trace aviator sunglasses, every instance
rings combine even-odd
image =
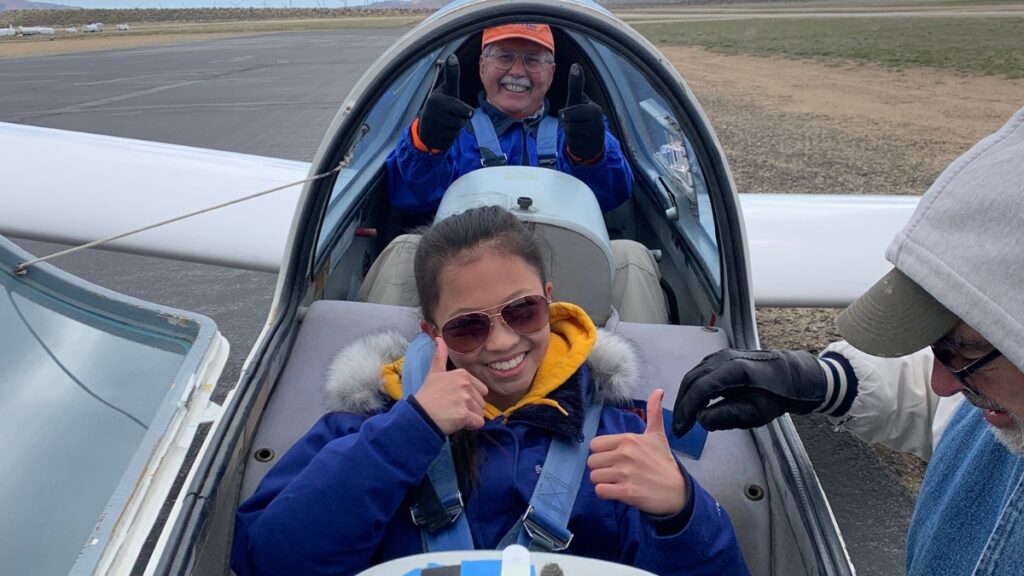
[[[470,353],[482,347],[491,333],[492,318],[500,316],[502,320],[507,326],[520,335],[529,335],[537,332],[549,323],[549,301],[541,295],[527,295],[484,310],[458,315],[445,322],[440,330],[440,335],[450,350],[461,353]],[[498,309],[496,313],[488,314],[487,311]]]

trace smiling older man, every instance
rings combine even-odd
[[[819,359],[804,351],[721,351],[710,356],[683,378],[675,407],[674,432],[682,434],[697,420],[710,429],[762,426],[783,413],[822,413],[866,441],[880,443],[930,459],[908,535],[906,573],[913,575],[1019,575],[1024,561],[1024,151],[1024,112],[1021,108],[1001,130],[977,144],[945,170],[921,200],[909,223],[890,245],[886,256],[896,267],[836,318],[837,329],[848,340],[830,345]]]
[[[568,98],[557,119],[549,114],[552,105],[545,99],[555,73],[554,38],[549,25],[518,23],[488,28],[483,32],[479,71],[483,87],[476,110],[459,99],[459,63],[453,54],[445,64],[444,82],[430,96],[419,114],[387,160],[390,204],[407,214],[434,211],[448,186],[460,176],[483,166],[514,165],[549,166],[578,178],[591,188],[604,212],[631,198],[632,174],[618,142],[608,130],[601,108],[585,97],[583,71],[577,64],[570,69]]]

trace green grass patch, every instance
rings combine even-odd
[[[833,61],[874,63],[897,68],[928,67],[985,75],[1005,75],[1012,78],[1024,77],[1024,15],[1017,17],[935,17],[819,18],[701,21],[636,24],[635,28],[655,44],[697,46],[721,53],[766,56],[777,55]]]

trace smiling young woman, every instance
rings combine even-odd
[[[550,303],[553,287],[546,277],[541,247],[528,228],[508,211],[492,205],[449,216],[425,231],[416,252],[415,268],[424,335],[410,344],[375,335],[340,352],[347,366],[370,362],[374,381],[358,384],[349,370],[335,391],[343,400],[370,391],[382,400],[370,410],[329,412],[280,460],[238,512],[232,566],[239,575],[280,571],[354,573],[378,562],[430,550],[502,548],[516,542],[630,565],[658,574],[748,574],[731,522],[721,506],[689,475],[670,450],[661,416],[662,389],[655,390],[647,400],[647,413],[656,415],[646,424],[631,410],[629,378],[616,378],[626,356],[635,359],[636,352],[620,337],[604,334],[599,348],[597,328],[581,308],[566,302]],[[561,495],[569,505],[531,515],[540,506],[533,492]],[[430,519],[431,497],[442,507],[438,523]],[[430,361],[424,375],[414,371],[424,358]]]

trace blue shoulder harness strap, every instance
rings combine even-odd
[[[594,400],[593,384],[590,380],[588,366],[584,364],[581,368],[580,377],[587,387],[586,409],[583,427],[583,440],[578,442],[574,439],[561,435],[553,437],[539,478],[526,511],[521,519],[515,523],[499,544],[498,549],[517,543],[533,550],[548,552],[557,552],[567,549],[574,535],[568,530],[568,523],[585,469],[590,444],[596,434],[604,402]]]
[[[491,119],[479,106],[475,110],[471,120],[481,158],[481,166],[485,167],[506,165],[508,161],[507,156],[502,150]],[[545,115],[538,126],[537,141],[538,166],[548,168],[555,168],[557,160],[557,135],[558,119],[554,117]]]
[[[537,143],[538,165],[541,167],[555,169],[557,160],[557,135],[558,119],[554,117],[545,115],[542,119],[538,128]]]
[[[541,473],[527,509],[522,518],[512,527],[499,544],[500,549],[517,542],[534,550],[559,551],[567,548],[573,536],[567,526],[585,469],[590,444],[596,433],[603,407],[603,402],[594,401],[588,366],[584,365],[579,376],[588,388],[582,442],[558,434],[552,440]],[[428,469],[427,478],[415,491],[411,513],[415,524],[421,527],[421,537],[424,552],[475,549],[458,486],[450,444],[446,441],[444,448]],[[428,373],[434,350],[434,343],[426,334],[420,334],[409,346],[403,363],[402,382],[404,397],[416,392]]]
[[[410,510],[414,524],[420,526],[422,545],[424,552],[474,549],[472,535],[463,508],[463,503],[456,476],[450,441],[446,439],[441,452],[429,466],[426,479],[413,491],[414,503]],[[423,383],[429,371],[435,348],[434,342],[428,335],[421,333],[408,346],[403,364],[402,375],[403,398],[415,393]]]
[[[503,153],[491,119],[483,109],[479,107],[474,110],[471,120],[481,158],[481,167],[502,166],[507,164],[507,155]]]

